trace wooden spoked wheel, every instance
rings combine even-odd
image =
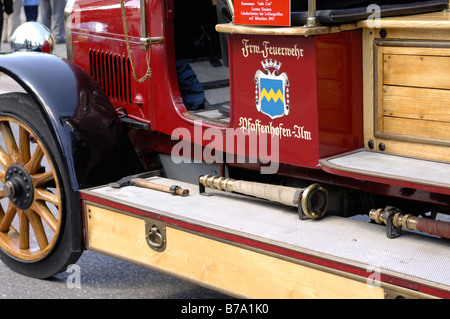
[[[61,225],[61,196],[59,192],[58,178],[49,155],[42,143],[29,128],[12,117],[6,116],[0,116],[0,180],[4,183],[0,193],[0,247],[10,255],[20,260],[29,261],[39,260],[46,256],[55,244]]]
[[[82,253],[83,245],[81,210],[79,195],[72,186],[66,158],[51,126],[44,114],[29,95],[24,93],[8,93],[0,95],[0,260],[13,270],[24,275],[36,278],[48,278],[67,269],[69,265],[75,263]]]

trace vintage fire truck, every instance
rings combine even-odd
[[[16,272],[35,278],[48,278],[66,269],[87,249],[133,262],[238,297],[265,298],[450,298],[450,107],[450,17],[448,1],[340,1],[282,1],[140,0],[70,0],[66,8],[67,59],[50,54],[53,43],[50,32],[38,23],[23,24],[12,38],[12,53],[0,55],[0,80],[14,84],[0,94],[0,183],[0,259]]]

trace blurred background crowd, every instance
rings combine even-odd
[[[27,21],[37,21],[42,23],[52,30],[56,43],[65,43],[64,10],[67,0],[0,0],[0,44],[9,43],[14,32],[18,26]]]

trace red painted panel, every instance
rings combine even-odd
[[[362,77],[361,54],[361,33],[357,31],[311,37],[230,35],[230,61],[233,104],[233,127],[256,134],[261,140],[271,133],[279,139],[279,162],[313,168],[317,166],[319,158],[341,153],[362,147],[363,141],[362,118]],[[285,101],[286,110],[283,114],[280,101]],[[269,87],[264,91],[264,85],[276,88],[271,92]],[[273,101],[277,101],[278,106],[274,106]],[[279,83],[284,81],[285,86]]]
[[[362,47],[360,30],[320,36],[317,37],[317,70],[320,143],[320,157],[323,158],[357,149],[363,147],[363,94],[362,71]]]
[[[317,94],[316,37],[286,37],[239,35],[230,35],[230,75],[232,88],[233,104],[232,122],[234,127],[242,131],[257,135],[261,139],[266,139],[270,136],[276,138],[279,143],[279,161],[284,163],[299,164],[310,167],[316,167],[319,155],[319,148]]]
[[[74,61],[97,80],[116,108],[122,107],[126,109],[130,117],[149,124],[151,120],[151,78],[142,84],[134,80],[132,72],[132,62],[138,78],[142,77],[147,69],[147,53],[139,43],[140,35],[140,8],[139,1],[125,0],[125,7],[127,21],[126,25],[130,41],[131,59],[127,51],[122,20],[121,6],[119,1],[103,0],[99,1],[77,0],[74,4],[71,18],[74,53]],[[148,7],[147,12],[159,19],[149,19],[148,29],[150,36],[162,36],[161,22],[155,24],[155,20],[161,21],[164,16],[165,5],[153,0],[154,4]],[[155,49],[162,45],[156,44]]]

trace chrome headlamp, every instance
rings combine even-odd
[[[54,37],[50,29],[40,23],[36,22],[26,22],[18,27],[14,33],[11,39],[11,52],[37,52],[52,53],[55,45]]]

